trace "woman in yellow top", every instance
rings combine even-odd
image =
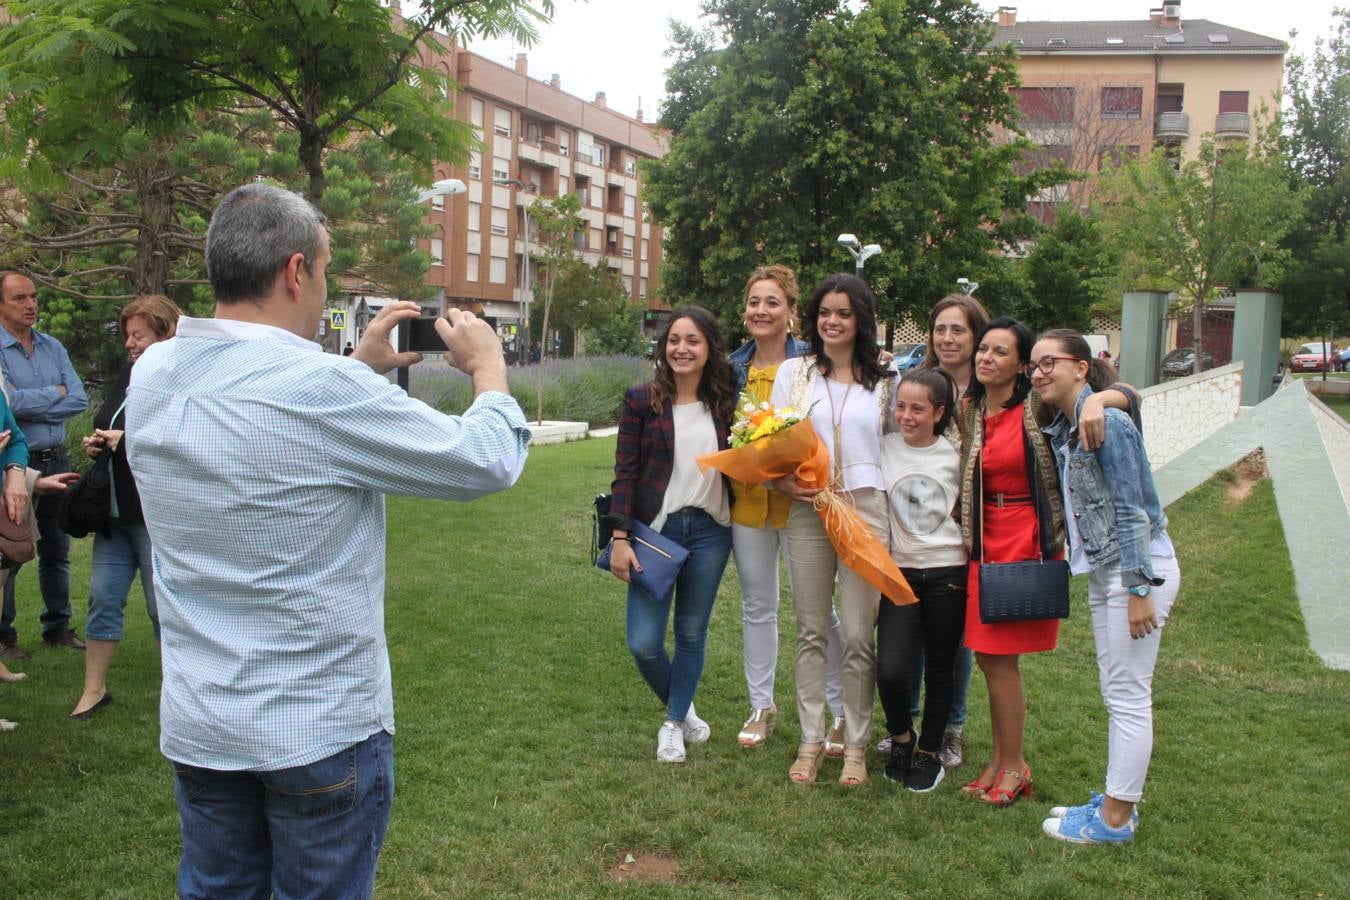
[[[786,556],[787,520],[790,498],[761,485],[732,482],[735,499],[732,509],[733,552],[743,591],[744,672],[750,696],[751,714],[738,735],[738,744],[748,749],[762,745],[773,730],[776,714],[774,687],[778,650],[779,554]],[[743,394],[755,403],[768,402],[779,366],[785,360],[808,353],[809,345],[792,337],[799,291],[794,272],[783,265],[758,266],[746,281],[744,323],[751,339],[730,355],[738,397]],[[827,704],[834,718],[825,743],[826,754],[837,757],[843,756],[843,703],[841,681],[841,652],[838,616],[833,614],[827,649]]]

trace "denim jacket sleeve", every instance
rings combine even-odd
[[[1151,566],[1150,545],[1151,540],[1150,525],[1142,485],[1145,474],[1140,463],[1145,459],[1141,437],[1126,413],[1108,408],[1105,421],[1106,438],[1095,452],[1113,507],[1119,545],[1121,581],[1125,587],[1158,583]]]

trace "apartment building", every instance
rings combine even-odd
[[[1002,6],[996,16],[994,44],[1015,46],[1022,82],[1019,98],[1028,136],[1041,146],[1043,157],[1061,159],[1073,168],[1093,173],[1118,164],[1121,158],[1149,152],[1158,145],[1181,160],[1193,158],[1206,135],[1221,140],[1251,138],[1277,111],[1286,43],[1209,20],[1183,20],[1180,0],[1170,0],[1137,21],[1018,21],[1016,7]],[[1093,178],[1034,201],[1033,210],[1046,213],[1055,202],[1083,203],[1092,189]]]
[[[605,266],[619,276],[630,296],[651,310],[646,327],[654,327],[667,307],[658,300],[662,229],[651,220],[641,200],[640,159],[661,157],[665,151],[660,131],[652,123],[608,109],[603,91],[589,101],[563,91],[559,74],[544,80],[531,77],[524,52],[509,67],[455,45],[439,34],[440,52],[422,51],[418,65],[447,77],[456,85],[453,114],[478,130],[483,145],[464,166],[436,164],[435,179],[460,178],[468,191],[428,202],[425,221],[436,230],[418,245],[433,258],[425,280],[437,296],[423,308],[437,313],[453,307],[475,312],[494,326],[512,350],[527,351],[515,339],[534,300],[542,301],[536,264],[527,261],[536,233],[527,211],[533,201],[575,194],[588,227],[574,236],[577,250],[588,263]],[[330,309],[345,312],[345,332],[327,331],[322,340],[333,349],[359,338],[371,316],[393,298],[377,295],[369,284],[344,284],[344,295],[330,298]],[[396,16],[401,15],[400,2],[384,0]]]
[[[444,297],[444,306],[476,310],[500,325],[518,324],[533,285],[523,284],[527,241],[534,241],[533,222],[527,234],[528,207],[536,200],[575,194],[588,227],[574,235],[577,249],[588,262],[609,267],[621,278],[631,297],[656,307],[662,229],[650,220],[641,201],[640,159],[658,157],[665,152],[653,125],[607,108],[603,92],[589,102],[562,91],[558,74],[545,81],[529,77],[527,54],[518,54],[511,68],[476,54],[458,49],[439,61],[460,87],[454,99],[456,112],[482,133],[483,149],[472,153],[467,167],[437,166],[437,178],[460,178],[468,187],[467,193],[435,201],[427,220],[438,230],[425,247],[435,261],[426,278]],[[528,266],[530,283],[536,281],[535,265]]]

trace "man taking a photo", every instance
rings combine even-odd
[[[227,194],[212,217],[207,237],[207,270],[217,301],[214,319],[180,319],[177,336],[147,349],[134,370],[128,397],[126,441],[152,541],[162,630],[161,750],[173,763],[184,850],[177,885],[180,896],[370,896],[392,798],[392,692],[384,629],[385,493],[467,501],[511,486],[523,469],[530,435],[522,411],[508,393],[501,347],[489,325],[457,309],[435,323],[453,365],[472,377],[474,401],[462,417],[444,415],[400,392],[381,373],[421,357],[395,353],[387,340],[394,325],[420,314],[414,303],[390,303],[374,318],[351,358],[325,353],[312,341],[325,308],[329,246],[323,216],[296,194],[263,184],[248,184]]]

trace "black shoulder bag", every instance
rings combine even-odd
[[[1038,523],[1038,559],[1004,563],[987,563],[983,560],[985,492],[983,482],[982,456],[984,451],[982,415],[979,421],[982,433],[980,456],[976,461],[980,475],[979,519],[979,610],[981,622],[985,624],[1046,619],[1061,619],[1069,617],[1069,569],[1067,561],[1060,559],[1046,559],[1047,552]],[[1031,489],[1033,505],[1037,494],[1037,466],[1033,459]]]

